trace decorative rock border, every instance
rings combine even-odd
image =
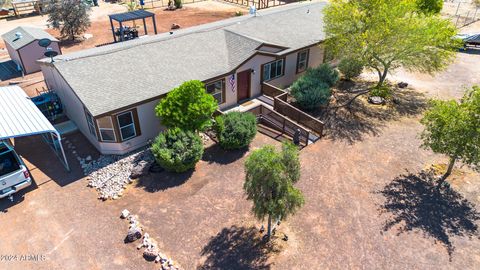
[[[138,251],[145,247],[143,253],[143,257],[148,261],[153,261],[161,264],[161,270],[181,270],[182,268],[176,264],[173,260],[158,250],[158,245],[154,239],[150,237],[148,233],[144,233],[142,243],[137,246]],[[122,211],[120,218],[129,220],[129,229],[125,241],[127,243],[134,242],[141,238],[143,229],[138,221],[138,217],[133,215],[126,209]]]

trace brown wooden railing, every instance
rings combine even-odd
[[[289,119],[277,112],[268,108],[267,106],[259,105],[247,110],[257,116],[258,123],[266,126],[276,130],[292,138],[294,137],[296,131],[299,130],[300,132],[300,145],[306,146],[310,143],[308,142],[318,139],[315,137],[312,138],[311,133],[309,130],[297,124],[293,121]]]
[[[262,85],[262,93],[273,98],[274,100],[274,107],[273,105],[275,111],[308,128],[312,131],[315,132],[318,137],[321,137],[323,133],[324,123],[321,121],[298,109],[287,102],[288,97],[288,93],[277,87],[270,84],[264,82]]]

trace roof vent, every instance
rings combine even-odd
[[[17,39],[21,39],[23,36],[21,32],[16,32],[15,35]]]

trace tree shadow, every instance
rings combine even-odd
[[[233,226],[229,228],[225,228],[210,240],[208,244],[201,251],[201,256],[206,256],[206,260],[202,265],[197,267],[197,269],[227,269],[232,270],[237,269],[241,270],[256,269],[270,269],[270,263],[268,263],[268,259],[273,252],[279,252],[273,241],[267,241],[259,232],[255,227],[243,227]]]
[[[411,89],[399,89],[393,86],[394,90],[393,99],[385,105],[373,105],[368,103],[364,97],[360,97],[353,101],[350,106],[336,107],[333,105],[328,108],[311,113],[316,117],[325,123],[325,135],[329,138],[335,140],[342,140],[352,144],[358,141],[362,141],[366,135],[370,135],[377,136],[381,133],[382,129],[388,122],[393,121],[405,116],[414,116],[419,114],[427,107],[427,100],[423,94]],[[368,88],[367,83],[353,83],[349,82],[347,86],[340,85],[335,96],[336,100],[336,104],[345,104],[355,96],[357,92]],[[350,90],[346,91],[347,87]]]
[[[141,188],[144,190],[152,193],[165,190],[183,185],[189,179],[190,179],[193,174],[194,170],[193,169],[182,173],[179,173],[164,171],[160,173],[152,173],[139,177],[136,183],[136,187]]]
[[[476,223],[480,218],[480,214],[472,203],[467,200],[459,193],[450,188],[438,188],[437,179],[432,171],[423,171],[418,174],[409,173],[395,178],[392,182],[385,186],[379,193],[383,194],[386,199],[385,203],[381,206],[380,211],[383,214],[387,213],[392,215],[385,223],[383,230],[386,231],[398,225],[398,234],[416,229],[421,230],[424,234],[433,238],[445,246],[448,252],[450,259],[455,248],[451,241],[451,237],[458,236],[467,236],[470,238],[474,236],[478,236],[478,226]]]
[[[242,149],[232,150],[226,150],[222,148],[217,142],[205,149],[202,159],[203,160],[210,163],[216,163],[220,164],[225,165],[232,163],[241,158],[248,152],[248,147]]]

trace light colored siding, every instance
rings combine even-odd
[[[100,149],[99,149],[102,154],[124,154],[146,145],[149,141],[154,139],[161,131],[165,129],[161,124],[159,119],[155,116],[155,106],[158,104],[159,100],[155,100],[144,104],[124,110],[128,111],[136,107],[140,126],[141,135],[124,142],[118,143],[107,143],[101,142],[99,143]],[[117,121],[114,115],[112,121]]]
[[[6,47],[10,57],[15,63],[23,68],[20,57],[17,51],[11,47],[8,43],[5,43]]]
[[[93,145],[100,151],[99,143],[95,137],[90,134],[84,111],[84,106],[67,83],[64,80],[55,68],[51,66],[45,65],[40,65],[48,88],[54,90],[57,94],[61,100],[64,110],[64,111],[68,118],[74,122],[78,128]]]
[[[302,50],[288,55],[284,58],[286,59],[285,66],[285,71],[284,76],[275,79],[267,82],[278,87],[283,88],[289,87],[295,80],[302,76],[304,72],[296,74],[298,52],[304,51]],[[316,67],[323,63],[324,48],[322,44],[317,46],[309,47],[309,56],[308,67]]]
[[[33,41],[33,42],[18,50],[18,52],[21,56],[23,61],[25,71],[27,74],[37,72],[41,70],[40,65],[35,61],[45,58],[44,54],[46,50],[45,48],[39,46],[37,41]],[[52,42],[50,46],[53,50],[60,53],[58,42]]]

